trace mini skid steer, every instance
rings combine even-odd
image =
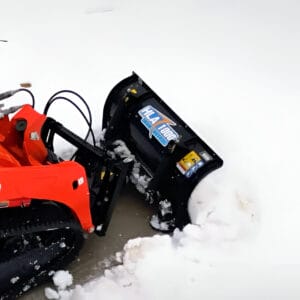
[[[78,254],[84,240],[83,233],[95,233],[100,236],[105,235],[116,201],[124,183],[131,181],[157,212],[151,219],[151,224],[155,229],[166,232],[170,232],[187,224],[190,220],[187,209],[188,200],[194,188],[203,177],[223,164],[221,158],[182,121],[159,96],[155,93],[134,73],[114,87],[106,100],[103,113],[103,126],[102,137],[97,140],[92,130],[92,116],[87,104],[79,94],[69,90],[63,90],[53,95],[48,101],[42,114],[34,110],[34,97],[30,90],[22,88],[0,94],[0,100],[4,100],[20,92],[27,92],[32,99],[32,103],[6,108],[1,105],[0,118],[0,299],[13,299],[37,285],[50,279],[54,271],[66,267]],[[57,101],[71,102],[80,111],[89,128],[86,136],[82,138],[75,134],[55,120],[47,116],[50,106]],[[75,153],[68,159],[63,159],[54,151],[54,140],[57,135],[75,147]],[[78,97],[86,107],[88,114],[84,114],[78,105],[68,98],[68,94]]]

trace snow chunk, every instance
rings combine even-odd
[[[57,286],[59,290],[63,290],[67,288],[65,287],[71,286],[73,282],[73,276],[71,275],[69,271],[60,270],[56,272],[55,273],[53,277],[53,281],[55,285],[56,286]]]
[[[151,179],[150,177],[145,174],[141,174],[141,164],[137,162],[134,163],[134,164],[130,178],[131,182],[135,185],[137,190],[141,193],[144,194],[148,186]]]
[[[170,230],[170,226],[169,222],[161,221],[160,220],[158,216],[157,215],[153,215],[151,218],[150,222],[151,226],[157,230],[162,231],[162,232]]]
[[[47,299],[59,299],[60,296],[59,295],[54,289],[48,287],[46,288],[45,289],[45,295]]]
[[[14,284],[21,278],[18,276],[11,278],[10,281],[13,285]]]
[[[130,163],[128,162],[134,161],[134,163],[130,177],[131,182],[133,183],[138,191],[143,194],[145,193],[151,179],[150,177],[145,174],[142,174],[141,169],[141,165],[140,163],[136,161],[135,157],[130,151],[124,141],[120,140],[116,140],[114,143],[115,147],[114,150],[114,154],[122,158],[125,163]]]
[[[123,256],[122,252],[117,252],[115,256],[115,258],[118,263],[122,263],[122,260]]]
[[[132,154],[126,145],[124,141],[120,140],[116,140],[114,143],[115,146],[114,151],[119,157],[126,159],[126,163],[127,162],[131,161],[135,159],[134,155]]]
[[[103,227],[103,224],[101,224],[96,227],[96,231],[101,231]]]
[[[22,290],[25,292],[29,290],[31,287],[30,285],[25,285]]]
[[[65,248],[66,246],[67,245],[63,242],[61,242],[59,246],[61,247],[59,248]]]
[[[171,202],[166,199],[165,200],[161,200],[159,204],[160,204],[160,211],[163,217],[164,216],[168,214],[172,214],[172,207]]]
[[[103,128],[99,134],[99,137],[100,141],[105,141],[105,134],[107,130],[105,127],[104,130]]]

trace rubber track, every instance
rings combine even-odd
[[[5,270],[4,274],[0,274],[0,299],[15,299],[29,289],[50,279],[48,273],[65,267],[76,257],[83,243],[82,231],[80,226],[69,210],[63,207],[56,205],[49,201],[42,203],[35,201],[31,207],[25,208],[12,208],[0,210],[0,241],[13,240],[15,239],[20,241],[24,237],[34,237],[39,235],[46,236],[45,241],[48,236],[57,241],[47,247],[41,248],[33,245],[32,248],[28,247],[26,251],[22,253],[14,255],[8,255],[4,249],[0,249],[0,269]],[[37,261],[41,262],[42,267],[37,271],[33,270],[22,275],[22,270],[29,269],[28,265],[29,261]],[[60,242],[65,237],[71,245],[66,249],[61,249]],[[23,279],[13,284],[11,282],[12,277],[20,277]]]
[[[37,206],[33,205],[32,207],[26,208],[18,208],[0,209],[0,239],[10,237],[17,235],[25,234],[43,231],[47,231],[56,229],[61,228],[70,228],[76,230],[81,230],[79,223],[75,221],[73,215],[66,209],[60,206],[45,203]]]

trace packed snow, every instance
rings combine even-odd
[[[31,81],[37,100],[37,109],[41,109],[53,92],[67,87],[78,91],[88,100],[93,112],[94,128],[100,128],[102,109],[106,97],[112,86],[135,70],[168,104],[185,121],[224,159],[224,166],[207,177],[198,185],[189,202],[189,210],[193,223],[171,236],[159,235],[149,238],[142,237],[128,241],[122,254],[117,254],[120,265],[107,269],[104,275],[84,285],[50,287],[44,292],[49,299],[216,299],[300,299],[300,245],[299,224],[300,206],[298,186],[300,166],[298,155],[300,151],[300,106],[299,101],[300,39],[299,2],[295,1],[257,1],[185,0],[163,1],[129,0],[98,0],[6,1],[0,0],[0,38],[9,42],[0,42],[1,88],[4,92],[25,81]],[[51,115],[83,137],[87,129],[80,125],[78,115],[63,104],[52,108]],[[10,103],[15,104],[23,97],[19,95]],[[58,148],[64,151],[66,147],[58,141]]]

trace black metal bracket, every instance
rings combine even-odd
[[[88,180],[90,195],[90,203],[92,220],[95,227],[95,233],[101,236],[104,235],[108,227],[112,214],[113,209],[122,187],[129,169],[129,165],[124,163],[121,161],[114,160],[108,156],[105,150],[90,144],[80,137],[75,134],[58,122],[48,117],[43,126],[41,136],[46,146],[50,153],[54,153],[53,142],[56,134],[77,148],[76,154],[74,160],[83,166],[85,169]]]

